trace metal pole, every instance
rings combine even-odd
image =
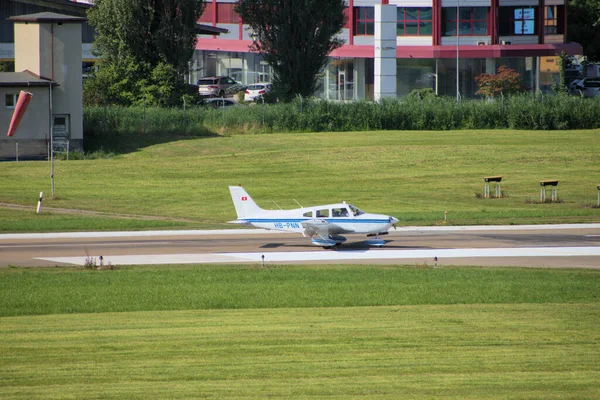
[[[265,119],[264,102],[264,98],[265,97],[261,96],[262,102],[262,118],[263,122],[262,120],[263,128],[265,123]]]
[[[183,98],[183,103],[184,121],[184,133],[186,130],[187,123],[186,116],[186,99],[184,95]]]
[[[459,80],[459,0],[457,0],[456,13],[456,99],[457,103],[458,103],[460,99]]]
[[[55,191],[54,170],[54,159],[53,136],[53,108],[52,83],[50,80],[49,85],[49,118],[50,140],[50,145],[51,167],[51,196],[54,200]]]
[[[16,162],[20,161],[19,160],[19,155],[18,142],[16,142]]]

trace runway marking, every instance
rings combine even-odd
[[[392,259],[418,259],[433,260],[435,256],[440,260],[451,258],[513,257],[541,257],[580,256],[600,256],[600,247],[533,247],[529,248],[490,248],[468,249],[401,250],[349,250],[327,251],[293,252],[267,252],[233,253],[191,254],[116,255],[103,255],[104,264],[123,265],[193,264],[224,263],[261,263],[263,254],[267,263],[280,262],[329,261],[367,260]],[[85,265],[87,256],[78,257],[37,257],[34,259],[64,264]],[[92,257],[98,260],[98,255]]]

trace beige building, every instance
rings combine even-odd
[[[0,126],[7,132],[19,92],[23,90],[31,92],[33,97],[17,131],[13,137],[7,137],[5,133],[0,136],[0,159],[14,159],[18,148],[19,158],[30,158],[47,157],[50,142],[54,143],[55,149],[83,149],[82,62],[82,40],[81,25],[87,19],[49,12],[34,14],[15,16],[9,19],[14,22],[15,40],[15,69],[15,73],[0,73]],[[53,133],[52,141],[50,137],[51,129]]]

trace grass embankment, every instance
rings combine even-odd
[[[11,269],[0,271],[2,315],[54,313],[50,315],[3,316],[0,320],[0,390],[2,398],[88,398],[93,399],[142,398],[413,398],[496,399],[512,398],[595,399],[600,375],[598,332],[600,315],[597,271],[506,269],[412,269],[392,267],[303,267],[265,269],[214,267],[210,268],[172,267],[168,269],[136,268],[113,271]],[[169,308],[225,308],[202,310],[150,311]]]
[[[276,209],[272,199],[285,209],[298,207],[294,199],[305,206],[345,200],[369,211],[394,215],[405,225],[431,225],[441,223],[446,210],[450,224],[499,224],[600,222],[600,209],[594,207],[600,178],[597,159],[600,148],[600,131],[535,131],[492,130],[488,131],[397,131],[248,135],[210,137],[159,144],[108,159],[96,160],[56,161],[56,199],[46,199],[44,206],[164,217],[173,219],[171,227],[215,227],[235,218],[227,185],[243,184],[260,206]],[[44,162],[20,162],[0,164],[0,202],[35,205],[40,191],[50,191],[49,164]],[[22,212],[12,211],[1,216],[0,231],[9,232],[56,230],[48,212],[36,217],[36,223],[21,223]],[[63,230],[122,229],[123,222],[103,219],[101,224],[82,217],[73,223],[63,225]],[[483,178],[487,175],[503,175],[502,190],[505,197],[498,199],[481,199],[476,196],[483,194]],[[558,204],[539,204],[539,180],[558,179]],[[170,223],[143,221],[143,227],[168,228]],[[131,223],[130,229],[140,229],[139,225]],[[191,224],[180,222],[181,218],[191,220]]]

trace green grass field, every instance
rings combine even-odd
[[[294,398],[465,399],[590,399],[600,398],[600,291],[598,270],[494,268],[427,268],[423,266],[216,266],[131,267],[104,271],[64,268],[28,269],[0,269],[0,399]],[[366,210],[396,215],[404,225],[441,224],[446,210],[450,224],[499,224],[600,222],[600,208],[594,208],[600,176],[598,161],[600,131],[531,132],[502,130],[494,131],[394,132],[246,135],[201,138],[154,145],[104,160],[56,161],[56,199],[46,199],[41,215],[33,212],[40,191],[50,192],[49,162],[0,163],[0,203],[31,205],[31,210],[0,208],[0,232],[22,232],[225,227],[224,222],[235,218],[227,186],[241,183],[262,207],[275,208],[272,199],[285,208],[323,203],[346,200]],[[540,179],[559,179],[559,204],[537,204]],[[507,198],[480,200],[485,175],[503,175],[502,188]],[[50,207],[107,213],[95,214],[49,212]]]
[[[569,399],[597,399],[600,368],[598,325],[600,321],[598,271],[568,270],[449,268],[342,266],[332,267],[282,266],[266,269],[251,267],[207,267],[173,266],[165,268],[136,267],[112,271],[65,269],[7,269],[0,271],[0,398],[13,399],[87,398],[91,399],[204,398],[336,398]]]
[[[404,131],[244,135],[199,138],[155,145],[109,159],[72,161],[57,161],[55,169],[56,198],[45,200],[46,211],[32,219],[33,211],[6,211],[0,214],[0,232],[55,231],[57,218],[48,211],[51,207],[165,217],[162,221],[123,222],[104,216],[85,217],[76,215],[69,223],[58,224],[60,230],[78,230],[213,227],[224,227],[224,222],[236,218],[227,187],[242,183],[260,206],[276,209],[274,201],[284,208],[298,207],[294,199],[306,206],[346,200],[364,209],[396,216],[402,225],[431,225],[443,223],[444,210],[448,212],[448,224],[474,224],[575,223],[600,221],[600,208],[595,208],[600,174],[597,156],[600,151],[600,131],[533,131],[491,130],[481,131],[408,132]],[[49,163],[45,162],[0,163],[0,203],[36,206],[39,191],[50,192]],[[476,196],[483,194],[483,176],[503,174],[502,191],[507,197],[499,199],[481,199]],[[559,204],[539,204],[539,180],[558,179]]]

